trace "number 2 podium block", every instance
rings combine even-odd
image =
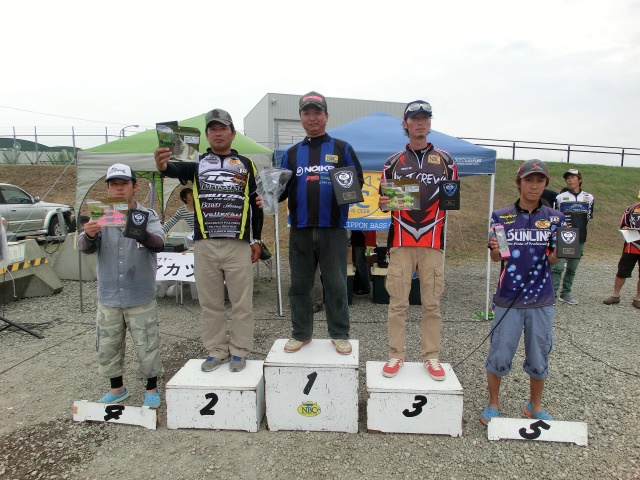
[[[358,384],[359,342],[351,339],[352,353],[348,355],[339,355],[330,340],[315,339],[297,352],[291,353],[284,352],[285,339],[278,339],[274,343],[264,362],[266,413],[268,428],[273,431],[282,430],[325,431],[358,433]]]
[[[431,378],[422,363],[405,363],[394,378],[387,378],[382,375],[383,362],[366,362],[366,380],[369,397],[367,404],[367,427],[369,432],[436,434],[450,435],[454,437],[462,436],[463,389],[450,364],[442,363],[447,378],[443,381],[436,381]]]
[[[248,360],[245,369],[240,372],[230,372],[228,363],[211,372],[202,372],[200,367],[204,359],[191,359],[180,369],[166,385],[167,425],[169,429],[187,428],[208,429],[258,431],[265,412],[264,395],[263,361]]]

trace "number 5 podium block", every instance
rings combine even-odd
[[[285,339],[278,339],[274,343],[264,362],[266,417],[269,430],[330,431],[352,433],[358,433],[358,382],[359,342],[351,339],[352,353],[348,355],[339,355],[330,340],[315,339],[297,352],[291,353],[284,352]]]
[[[202,372],[200,367],[204,359],[191,359],[176,373],[166,385],[167,425],[168,429],[189,428],[208,429],[258,431],[265,412],[264,395],[263,361],[248,360],[245,369],[240,372],[230,372],[228,363],[211,372]]]
[[[431,378],[422,363],[405,363],[394,378],[387,378],[382,375],[384,362],[366,362],[366,379],[369,398],[367,402],[367,427],[369,432],[432,434],[441,434],[456,437],[462,436],[463,390],[450,364],[441,363],[447,375],[445,381],[436,381]]]

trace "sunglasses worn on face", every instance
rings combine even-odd
[[[407,107],[404,114],[407,115],[407,113],[412,112],[420,111],[421,110],[427,113],[431,116],[432,112],[430,104],[426,103],[413,103],[408,106]]]

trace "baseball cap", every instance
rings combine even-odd
[[[563,174],[563,178],[565,179],[570,175],[575,175],[580,178],[582,178],[581,174],[580,174],[579,170],[575,169],[569,169]]]
[[[543,175],[548,179],[550,178],[549,171],[547,166],[542,160],[533,159],[524,162],[519,168],[517,175],[517,179],[521,179],[531,174],[535,173],[539,173]]]
[[[427,102],[422,100],[414,100],[416,101],[409,102],[406,106],[404,110],[404,120],[417,114],[421,112],[426,113],[431,117],[432,115],[432,109],[431,105]]]
[[[108,168],[105,181],[108,181],[114,179],[130,180],[134,182],[136,181],[136,176],[130,167],[124,164],[116,163],[118,164],[114,164]]]
[[[325,97],[321,94],[314,91],[312,91],[300,97],[299,102],[299,112],[308,106],[312,105],[326,112],[327,110],[327,105]]]
[[[229,113],[222,109],[216,108],[206,113],[205,118],[205,126],[208,127],[210,123],[215,122],[220,123],[226,126],[230,126],[234,124]]]

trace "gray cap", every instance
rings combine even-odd
[[[205,126],[208,127],[210,123],[215,122],[220,123],[226,126],[234,125],[232,119],[229,113],[222,109],[216,108],[206,113],[205,118]]]
[[[303,110],[308,106],[314,106],[326,112],[327,108],[326,98],[322,94],[312,91],[300,97],[299,102],[299,111]]]
[[[550,178],[549,171],[547,165],[542,161],[537,159],[533,159],[524,162],[519,168],[517,175],[517,179],[521,179],[531,174],[535,173],[539,173],[543,175],[548,179]]]

